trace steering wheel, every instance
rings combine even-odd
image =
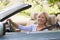
[[[5,29],[9,32],[14,32],[13,28],[12,27],[10,20],[7,21],[7,22],[9,29]]]
[[[8,20],[7,23],[9,27],[9,30],[7,31],[12,32],[20,32],[22,30],[14,29],[11,24],[11,20]]]

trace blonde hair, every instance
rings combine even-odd
[[[40,12],[39,14],[38,12],[37,18],[40,14],[44,14],[47,21],[48,21],[49,17],[49,15],[45,12]]]
[[[47,25],[47,23],[49,19],[49,15],[45,12],[42,12],[38,13],[37,17],[41,14],[45,15],[46,21],[45,25]]]

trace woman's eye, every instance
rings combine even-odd
[[[42,18],[44,18],[43,16]]]

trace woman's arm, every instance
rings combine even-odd
[[[20,30],[31,31],[32,29],[32,25],[27,26],[27,27],[21,25],[17,25],[19,24],[13,22],[11,19],[8,19],[6,20],[10,21],[12,25]],[[12,26],[12,28],[13,28],[13,27]]]
[[[7,21],[9,21],[14,27],[18,28],[18,24],[14,22],[10,19],[7,19]]]
[[[26,26],[19,25],[18,28],[18,29],[26,31],[32,31],[32,25]]]

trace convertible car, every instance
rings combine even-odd
[[[18,12],[22,11],[23,10],[27,9],[31,7],[32,6],[24,3],[19,3],[21,4],[16,4],[8,7],[4,9],[4,10],[0,12],[0,40],[60,40],[60,30],[52,31],[46,31],[34,32],[6,32],[5,23],[4,21],[3,23],[4,20],[12,16]]]

